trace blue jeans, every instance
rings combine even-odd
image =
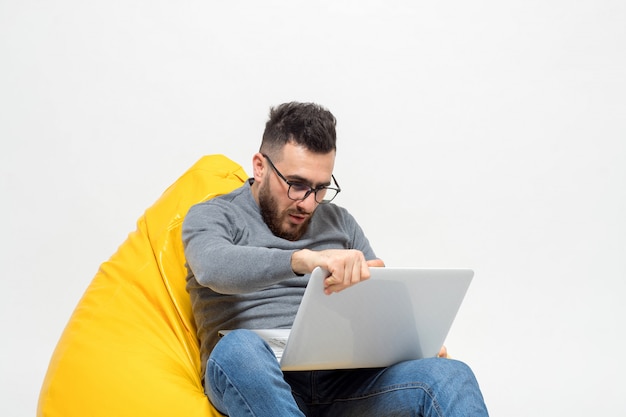
[[[272,351],[262,339],[252,332],[244,330],[238,330],[223,337],[215,347],[208,360],[205,378],[205,391],[211,402],[219,411],[231,417],[244,416],[282,416],[359,416],[427,416],[432,417],[489,416],[474,375],[467,365],[455,360],[434,358],[403,362],[387,368],[297,372],[282,372]]]

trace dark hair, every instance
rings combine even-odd
[[[336,150],[336,120],[330,111],[319,105],[312,103],[306,103],[290,102],[271,108],[263,136],[261,147],[261,152],[274,157],[289,142],[301,145],[311,152],[324,154]]]

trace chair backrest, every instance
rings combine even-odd
[[[183,415],[187,417],[219,416],[204,395],[200,377],[200,361],[199,350],[189,297],[185,289],[186,268],[181,238],[181,228],[184,217],[192,205],[231,191],[243,184],[247,176],[239,165],[220,155],[204,156],[165,191],[137,222],[137,228],[108,261],[103,263],[74,311],[54,351],[41,391],[37,413],[38,417],[101,417],[162,416]]]
[[[167,291],[190,340],[190,346],[194,349],[199,349],[189,295],[186,290],[186,277],[187,273],[181,234],[184,217],[191,206],[198,203],[229,192],[242,185],[248,177],[241,167],[222,155],[204,156],[186,172],[181,178],[168,188],[154,205],[146,210],[144,217],[147,231],[164,286]],[[196,361],[199,357],[199,350],[192,353],[192,360]]]

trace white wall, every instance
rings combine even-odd
[[[493,416],[624,415],[625,330],[626,260],[626,3],[620,0],[423,2],[409,1],[199,1],[60,0],[53,2],[0,0],[0,213],[3,219],[0,263],[4,300],[0,305],[3,343],[0,348],[0,416],[32,416],[51,353],[76,303],[102,261],[107,259],[135,226],[135,221],[163,190],[203,154],[225,153],[250,172],[250,156],[256,151],[269,105],[291,100],[316,101],[329,107],[339,119],[339,150],[336,175],[345,190],[337,201],[354,212],[387,265],[473,267],[477,274],[446,345],[454,356],[472,364]]]

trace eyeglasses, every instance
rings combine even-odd
[[[291,200],[298,201],[304,200],[312,193],[314,193],[315,201],[320,204],[326,204],[331,202],[341,190],[341,189],[334,176],[332,174],[331,176],[337,188],[324,185],[313,188],[305,183],[290,181],[285,178],[276,167],[268,156],[264,154],[261,155],[268,161],[271,167],[276,174],[280,178],[289,186],[288,191],[288,196]]]

